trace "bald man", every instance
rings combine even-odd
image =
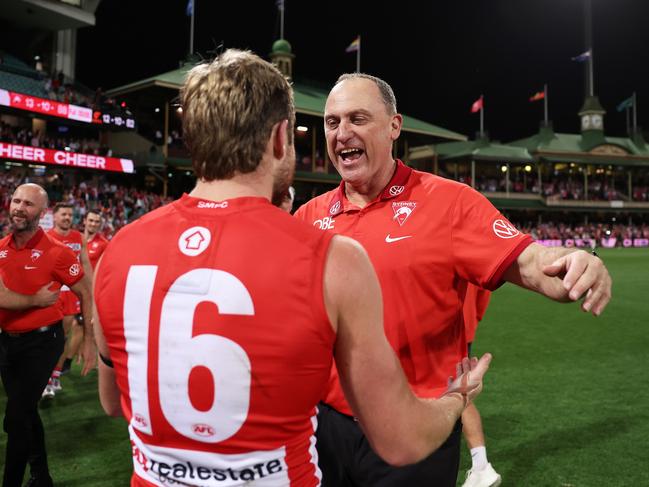
[[[28,486],[39,487],[53,485],[48,469],[43,427],[38,412],[38,402],[52,370],[63,350],[64,338],[61,322],[63,316],[61,308],[55,304],[43,307],[31,307],[18,311],[12,302],[0,310],[0,373],[7,397],[4,426],[7,437],[3,487],[21,487],[26,466],[29,461],[31,474]],[[91,289],[72,250],[48,237],[37,223],[49,205],[47,194],[41,186],[26,183],[15,190],[10,203],[10,221],[12,233],[0,240],[0,278],[6,288],[0,293],[2,306],[12,292],[28,296],[43,292],[43,286],[58,288],[67,284],[80,298],[88,326],[84,339],[82,354],[85,363],[82,371],[84,375],[95,366],[96,352],[91,326]]]

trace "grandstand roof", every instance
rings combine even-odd
[[[649,165],[649,147],[640,133],[635,134],[631,137],[607,137],[602,134],[595,134],[586,132],[582,134],[573,134],[555,133],[550,125],[540,128],[538,133],[530,137],[511,142],[509,145],[526,148],[529,153],[538,158],[554,162],[571,162],[595,164],[636,165]]]
[[[473,141],[467,141],[443,143],[435,145],[433,150],[435,151],[441,160],[468,158],[475,160],[481,160],[507,162],[533,162],[533,158],[525,148],[512,146],[490,141],[486,136]]]
[[[107,95],[112,97],[119,96],[155,87],[159,87],[179,90],[183,83],[186,74],[194,65],[186,64],[180,68],[106,91]],[[296,109],[297,113],[312,115],[322,117],[324,113],[324,108],[328,91],[302,83],[294,82],[293,84]],[[403,115],[403,131],[450,140],[462,141],[466,140],[466,136],[409,116]]]

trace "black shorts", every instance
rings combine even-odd
[[[401,467],[391,467],[373,452],[358,423],[354,418],[340,413],[322,402],[318,407],[317,447],[323,487],[414,487],[418,486],[435,487],[455,487],[459,468],[461,433],[461,421],[457,422],[449,438],[438,450],[417,464]]]

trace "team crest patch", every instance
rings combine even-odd
[[[37,260],[42,254],[43,252],[40,250],[36,249],[32,249],[31,254],[31,259],[33,262]]]
[[[416,202],[410,201],[401,201],[399,202],[393,202],[392,207],[394,214],[393,220],[396,220],[402,227],[406,221],[412,213],[416,206]]]
[[[75,276],[79,275],[80,271],[80,265],[76,263],[74,264],[72,264],[69,269],[69,274],[74,277]]]

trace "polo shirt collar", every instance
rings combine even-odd
[[[405,165],[402,161],[397,159],[394,174],[383,190],[379,194],[376,200],[381,201],[392,199],[403,193],[409,180],[412,169]],[[329,204],[329,212],[330,216],[334,216],[345,211],[345,203],[346,199],[345,190],[345,183],[343,179],[335,192]]]
[[[38,229],[29,241],[25,244],[24,248],[29,249],[33,249],[38,244],[45,234],[45,233],[40,226]],[[18,249],[15,245],[15,241],[12,232],[12,236],[9,243],[9,246],[15,249]]]

